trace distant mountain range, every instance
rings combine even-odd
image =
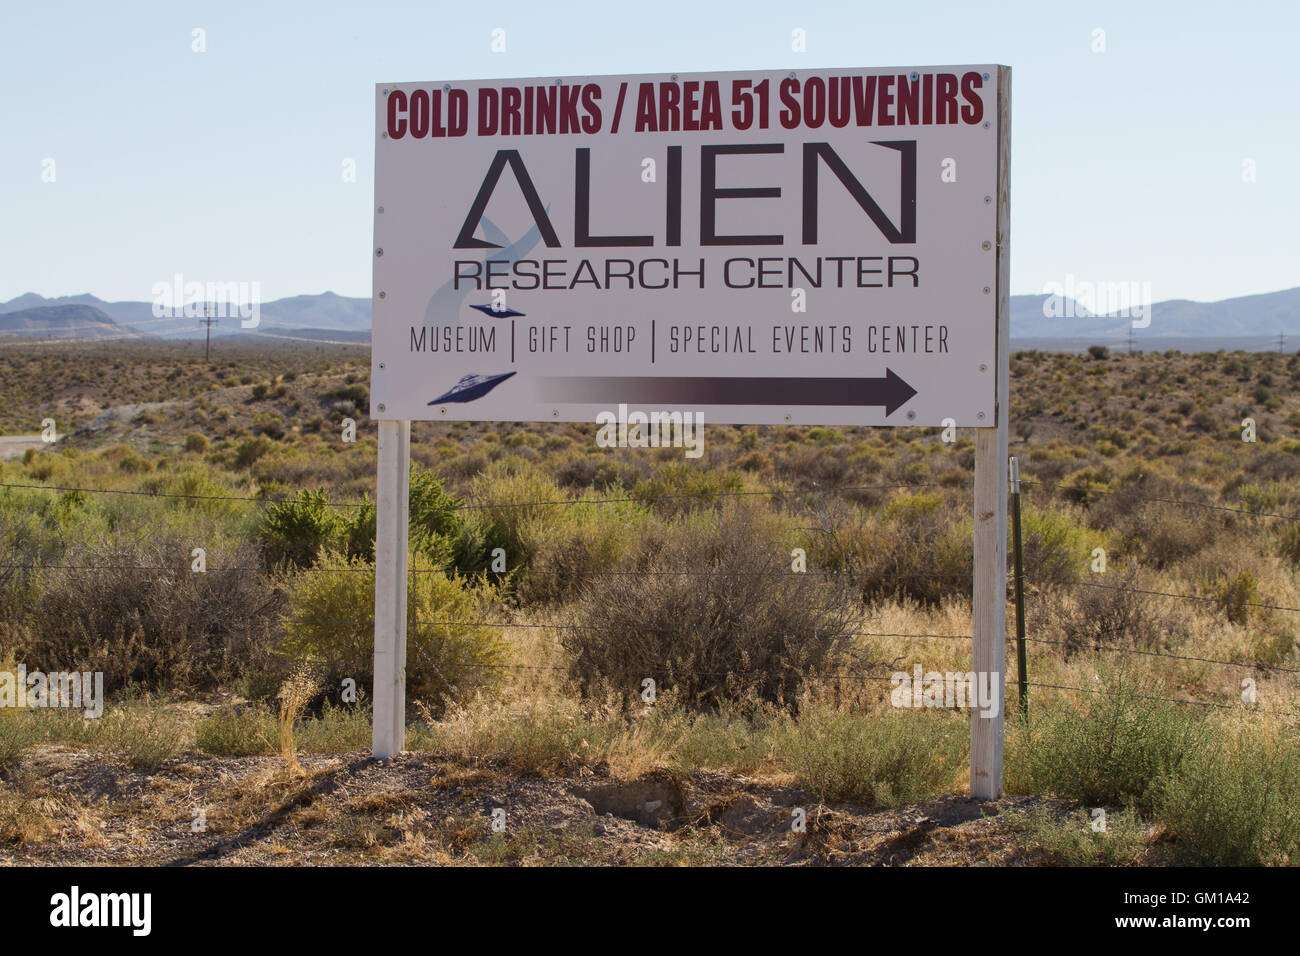
[[[0,305],[0,333],[53,338],[201,338],[205,331],[196,318],[154,318],[152,302],[107,302],[88,294],[47,299],[29,292]],[[1133,330],[1137,341],[1200,338],[1276,338],[1279,333],[1300,337],[1300,287],[1281,291],[1205,303],[1174,299],[1152,304],[1149,326]],[[212,331],[215,336],[262,334],[327,340],[333,332],[340,340],[357,341],[369,335],[371,301],[367,298],[349,298],[329,292],[315,295],[300,295],[261,304],[257,330],[242,330],[238,315],[219,319]],[[1116,341],[1127,337],[1132,319],[1112,315],[1093,315],[1071,299],[1041,295],[1012,295],[1010,322],[1012,339]]]
[[[108,302],[88,294],[47,299],[34,293],[27,293],[0,305],[0,334],[19,334],[55,338],[154,337],[166,339],[202,338],[206,331],[196,317],[154,317],[152,302],[136,301]],[[260,304],[260,324],[253,330],[243,330],[239,314],[219,318],[211,330],[214,337],[246,334],[250,332],[281,333],[286,331],[345,332],[354,334],[343,338],[354,339],[357,333],[369,334],[371,301],[367,298],[348,298],[326,292],[318,295],[301,295]]]
[[[50,338],[100,339],[104,338],[143,337],[129,327],[118,322],[106,312],[93,306],[80,304],[69,304],[20,308],[9,312],[7,303],[0,312],[0,334],[16,334]],[[40,298],[31,296],[24,296],[19,299]]]
[[[1275,337],[1280,333],[1300,336],[1300,287],[1276,292],[1240,297],[1205,303],[1186,300],[1168,300],[1152,304],[1149,326],[1134,329],[1137,339],[1185,337]],[[1011,296],[1010,326],[1012,338],[1121,338],[1127,335],[1133,319],[1111,315],[1094,316],[1068,298],[1051,303],[1053,296]]]

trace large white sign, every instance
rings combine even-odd
[[[377,88],[371,417],[402,420],[589,421],[616,408],[697,412],[710,422],[994,426],[996,418],[998,144],[997,67],[967,66],[381,84]]]

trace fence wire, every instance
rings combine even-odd
[[[907,482],[898,482],[734,491],[706,490],[679,493],[498,502],[460,501],[445,510],[486,510],[748,497],[792,498],[866,491],[907,490],[945,486],[945,482]],[[1026,642],[1100,653],[1140,656],[1283,674],[1299,674],[1300,669],[1261,661],[1237,661],[1087,641],[1068,641],[1026,636]],[[1109,490],[1021,477],[1021,484],[1062,493],[1124,497],[1139,501],[1289,521],[1300,521],[1300,516],[1141,493],[1129,489]],[[190,501],[245,502],[270,507],[294,499],[295,495],[213,495],[9,482],[0,482],[0,489],[115,495]],[[671,569],[536,569],[518,565],[497,578],[520,574],[544,576],[591,577],[627,576],[768,577],[775,571],[731,572],[712,567]],[[0,571],[153,572],[235,574],[271,574],[263,567],[207,567],[201,573],[188,565],[98,565],[14,563],[0,565]],[[621,626],[516,622],[487,620],[414,622],[416,633],[432,628],[510,628],[645,633],[667,632],[671,629],[631,625]],[[1300,607],[1206,595],[1170,592],[1089,581],[1064,582],[1065,587],[1086,587],[1178,600],[1297,613]],[[846,570],[812,570],[797,573],[826,577],[854,585],[906,580],[973,580],[969,572],[892,572],[884,568],[860,575]],[[853,631],[843,632],[845,636],[890,639],[972,640],[971,634]],[[451,666],[575,673],[574,669],[563,665],[464,663]],[[1229,710],[1241,709],[1242,705],[1154,695],[1130,695],[1141,699]],[[894,679],[862,673],[819,673],[802,673],[802,679],[884,681]],[[325,568],[293,568],[293,574],[374,574],[370,567]],[[1114,697],[1093,688],[1029,681],[1028,687]],[[363,620],[314,620],[312,624],[373,627],[373,619]],[[372,500],[328,501],[322,504],[337,508],[371,507]],[[407,570],[410,575],[441,574],[457,569],[451,566]],[[746,671],[692,673],[695,677],[744,677]],[[629,671],[630,676],[654,677],[654,670]],[[1300,717],[1294,711],[1257,711]]]

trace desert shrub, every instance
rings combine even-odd
[[[1300,568],[1300,523],[1292,523],[1282,527],[1279,531],[1277,547],[1279,555],[1285,559],[1292,567]]]
[[[133,475],[149,472],[153,468],[153,464],[130,448],[126,448],[121,455],[117,457],[117,469],[124,474]]]
[[[435,554],[444,549],[442,542],[452,540],[458,535],[461,523],[460,500],[446,493],[443,482],[429,472],[419,468],[413,468],[409,480],[409,533],[412,547],[430,554]]]
[[[1117,575],[1109,575],[1098,581],[1086,581],[1070,597],[1046,598],[1042,606],[1046,612],[1043,619],[1059,627],[1064,639],[1064,652],[1067,658],[1088,648],[1100,646],[1130,646],[1148,650],[1174,647],[1182,642],[1187,630],[1184,618],[1168,610],[1157,596],[1140,593],[1141,579],[1131,570]]]
[[[1217,523],[1203,514],[1195,514],[1188,510],[1166,508],[1162,514],[1153,509],[1143,509],[1142,518],[1127,529],[1125,538],[1143,558],[1144,562],[1158,568],[1166,568],[1197,554],[1213,540]]]
[[[832,488],[849,483],[850,468],[846,446],[815,448],[789,458],[783,458],[776,468],[777,475],[801,487]]]
[[[790,550],[801,542],[787,520],[753,502],[732,499],[717,514],[701,513],[680,518],[658,533],[649,530],[629,557],[631,573],[593,576],[581,588],[572,613],[574,627],[561,632],[570,675],[587,695],[613,690],[629,701],[640,693],[642,678],[652,677],[661,690],[674,690],[684,705],[694,709],[710,709],[750,694],[758,701],[793,703],[806,677],[827,669],[846,645],[853,622],[844,587],[825,575],[791,573]]]
[[[148,540],[129,539],[82,548],[68,561],[69,567],[46,570],[40,580],[41,600],[13,623],[14,652],[30,669],[102,671],[108,692],[132,683],[147,688],[210,690],[234,679],[266,656],[275,637],[278,600],[264,576],[222,570],[256,563],[247,549],[225,555],[209,550],[207,573],[194,573],[190,564],[190,542],[165,531]]]
[[[359,408],[369,405],[369,391],[368,386],[362,383],[354,383],[337,387],[325,393],[328,398],[347,400],[352,402]]]
[[[587,455],[568,460],[555,469],[555,478],[561,486],[572,488],[592,488],[598,490],[605,490],[613,486],[630,486],[642,477],[642,470],[632,464],[612,457]]]
[[[657,468],[650,476],[637,482],[631,490],[632,496],[647,502],[661,515],[670,516],[696,509],[717,507],[727,495],[743,490],[743,479],[737,473],[709,470],[684,462],[670,462]]]
[[[562,602],[574,596],[592,573],[611,572],[617,569],[641,535],[650,513],[648,507],[636,502],[614,500],[607,504],[586,503],[572,506],[560,520],[534,532],[526,531],[527,549],[532,556],[527,568],[519,571],[518,593],[525,603]],[[620,496],[616,490],[613,496],[616,500]]]
[[[275,448],[275,443],[265,436],[260,435],[242,440],[235,449],[234,464],[237,469],[248,469],[259,459],[270,452]]]
[[[970,521],[958,509],[942,507],[942,500],[935,495],[901,494],[890,500],[902,502],[891,509],[887,503],[880,518],[856,512],[837,513],[825,508],[814,517],[821,533],[813,538],[811,556],[817,566],[843,570],[857,586],[863,599],[869,602],[884,600],[913,600],[933,607],[949,597],[970,597],[972,584],[973,545]]]
[[[17,762],[31,745],[36,743],[40,738],[39,729],[29,715],[14,707],[0,707],[0,770]],[[0,669],[10,669],[1,665]]]
[[[558,522],[564,513],[567,497],[549,476],[535,466],[516,458],[493,462],[485,472],[474,479],[471,485],[471,498],[486,527],[486,535],[494,545],[504,547],[510,567],[526,564],[531,557],[531,544]]]
[[[1008,724],[1007,788],[1016,793],[1046,793],[1079,801],[1088,806],[1120,806],[1130,804],[1147,813],[1155,806],[1165,781],[1176,771],[1189,753],[1204,745],[1210,731],[1201,714],[1176,704],[1154,699],[1122,674],[1096,683],[1094,693],[1079,694],[1078,699],[1055,699],[1033,705],[1028,722]]]
[[[1177,840],[1181,855],[1191,862],[1213,865],[1294,865],[1300,858],[1300,748],[1293,739],[1252,726],[1247,730],[1228,731],[1212,746],[1200,747],[1189,753],[1162,790],[1156,814],[1170,836]]]
[[[195,729],[196,746],[201,752],[217,756],[230,756],[235,757],[273,754],[277,748],[275,717],[265,705],[258,703],[239,708],[230,708],[219,711],[199,721]]]
[[[931,516],[940,509],[943,504],[942,498],[935,494],[902,492],[889,499],[883,510],[884,518],[891,521],[903,523],[916,522]]]
[[[309,753],[337,753],[369,749],[372,741],[371,713],[363,693],[359,693],[355,704],[336,704],[327,700],[319,717],[301,722],[298,728],[298,744],[303,751]]]
[[[177,471],[165,470],[161,464],[156,472],[140,484],[140,490],[172,497],[168,498],[168,507],[189,512],[197,512],[215,517],[231,517],[240,513],[245,506],[241,501],[235,500],[238,496],[208,468],[203,465],[191,462]]]
[[[1059,815],[1047,807],[1039,806],[1029,811],[1013,811],[1009,817],[1012,826],[1027,837],[1029,842],[1043,853],[1051,864],[1069,866],[1110,866],[1133,865],[1139,862],[1145,849],[1147,828],[1136,814],[1126,809],[1107,812],[1104,830],[1094,829],[1090,809],[1080,809],[1072,813]]]
[[[1093,549],[1107,545],[1105,537],[1081,524],[1069,507],[1041,508],[1029,501],[1022,511],[1022,538],[1024,570],[1027,581],[1039,587],[1067,584],[1076,581],[1087,568]]]
[[[269,412],[261,412],[254,417],[252,428],[255,435],[264,435],[272,439],[279,439],[284,437],[285,431],[284,422],[280,417]]]
[[[326,493],[320,489],[300,491],[294,498],[268,507],[262,519],[259,531],[265,561],[268,567],[276,568],[287,564],[300,569],[314,566],[323,549],[328,546],[341,528],[341,520],[335,510],[331,509]]]
[[[459,499],[447,493],[441,480],[417,466],[412,468],[408,506],[410,547],[424,553],[434,565],[447,566],[465,575],[475,575],[488,569],[491,548],[490,531],[475,513],[463,510]],[[376,508],[369,496],[364,494],[362,502],[341,521],[341,537],[343,549],[347,556],[367,561],[374,560],[376,533]]]
[[[209,440],[202,434],[198,432],[189,432],[184,439],[184,450],[188,452],[194,452],[201,453],[206,451],[209,446]]]
[[[1249,456],[1245,466],[1247,471],[1256,478],[1272,483],[1290,481],[1300,476],[1300,456],[1297,456],[1295,441],[1284,443],[1279,442],[1277,448],[1263,451],[1259,454]]]
[[[519,702],[475,699],[450,707],[422,741],[424,747],[441,755],[476,761],[488,760],[503,763],[516,773],[541,776],[550,775],[588,759],[599,759],[608,755],[610,740],[626,727],[621,716],[611,721],[590,714],[570,700],[551,701],[529,698]]]
[[[407,685],[413,697],[424,699],[436,708],[495,685],[509,653],[498,628],[480,624],[498,597],[494,587],[481,580],[472,582],[442,573],[417,551],[411,557],[407,607]],[[314,572],[289,575],[284,583],[289,594],[283,651],[293,658],[323,662],[328,682],[336,684],[344,677],[356,678],[358,686],[372,684],[374,641],[374,565],[326,550]]]
[[[1219,575],[1211,581],[1209,587],[1220,610],[1230,622],[1240,625],[1248,624],[1252,604],[1259,603],[1260,598],[1257,578],[1252,571],[1245,569]]]
[[[1088,511],[1088,523],[1092,528],[1113,533],[1124,550],[1141,557],[1142,563],[1159,568],[1166,568],[1195,555],[1207,546],[1221,529],[1221,524],[1211,512],[1199,508],[1170,504],[1175,500],[1206,504],[1212,504],[1210,494],[1196,484],[1152,474],[1145,468],[1135,468],[1123,476],[1120,488],[1115,494],[1094,495]],[[1152,498],[1168,499],[1152,502]]]
[[[1069,501],[1082,504],[1087,504],[1111,493],[1113,476],[1111,471],[1105,466],[1080,468],[1062,478],[1058,487],[1061,494]]]
[[[357,507],[348,509],[346,514],[341,518],[340,535],[343,552],[347,557],[369,562],[374,560],[376,543],[377,523],[376,505],[367,492]]]
[[[966,722],[947,714],[928,712],[874,714],[818,705],[806,707],[777,734],[775,751],[784,766],[795,775],[800,785],[825,802],[853,802],[873,806],[891,806],[928,799],[951,788],[965,750]]]
[[[90,747],[109,751],[135,769],[153,769],[182,752],[179,720],[171,714],[157,701],[145,699],[129,706],[114,708],[96,720],[87,722]]]

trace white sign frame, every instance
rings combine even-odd
[[[993,238],[970,237],[977,245],[967,255],[992,258],[991,277],[979,293],[993,302],[992,358],[980,363],[991,384],[989,403],[979,401],[942,417],[975,428],[974,551],[972,670],[991,674],[1000,697],[995,715],[986,717],[976,708],[971,711],[970,794],[979,799],[994,799],[1002,794],[1005,693],[1007,434],[1008,395],[1010,206],[1010,67],[996,66],[982,69],[995,78],[993,107],[982,122],[996,139],[995,181],[987,188]],[[396,352],[384,352],[380,335],[372,350],[372,414],[379,426],[377,512],[374,706],[372,754],[384,760],[404,750],[409,453],[411,420],[596,420],[586,403],[557,404],[546,417],[461,414],[442,404],[436,414],[425,414],[392,387],[399,369],[389,367]],[[400,247],[384,246],[390,233],[381,181],[386,91],[430,84],[382,84],[377,87],[376,209],[373,306],[374,328],[380,330],[391,314],[388,290],[391,263],[401,260]],[[845,406],[792,406],[781,410],[777,421],[830,424],[940,425],[934,411],[880,422],[838,419],[833,411]],[[772,421],[768,414],[749,419],[736,415],[736,405],[705,406],[703,410],[724,413],[710,421]],[[870,70],[868,74],[919,72]]]

